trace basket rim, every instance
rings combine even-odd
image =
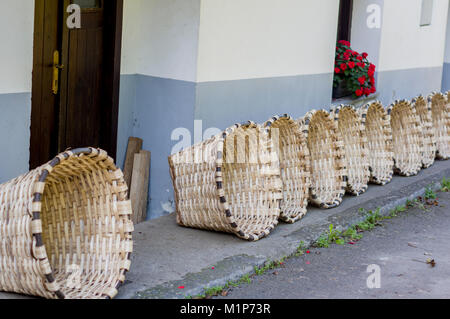
[[[382,111],[384,119],[383,118],[384,125],[383,130],[387,130],[389,133],[385,141],[391,145],[391,149],[388,149],[387,152],[390,153],[392,160],[392,169],[391,169],[387,179],[381,179],[378,177],[373,175],[373,171],[370,167],[371,173],[371,178],[373,183],[378,184],[383,186],[388,184],[393,181],[394,171],[394,167],[393,158],[394,154],[392,149],[392,145],[393,141],[390,120],[390,116],[380,100],[375,100],[374,102],[368,103],[364,105],[359,109],[364,127],[367,128],[367,118],[369,110],[373,107],[375,107]]]
[[[306,170],[307,168],[308,174],[306,185],[308,191],[306,195],[306,205],[302,206],[303,213],[299,212],[296,216],[289,216],[285,215],[285,212],[281,211],[280,217],[283,222],[290,223],[294,223],[302,219],[307,213],[308,198],[310,193],[311,184],[310,169],[309,149],[307,145],[307,136],[302,130],[300,123],[293,118],[287,114],[283,114],[278,116],[274,116],[268,120],[262,126],[270,131],[275,123],[281,120],[287,121],[291,124],[297,125],[298,130],[298,134],[301,135],[305,145],[305,151],[307,154],[307,161],[305,164]]]
[[[318,109],[320,110],[313,109],[308,112],[301,118],[297,121],[301,122],[304,128],[303,132],[308,140],[311,121],[314,116],[319,113],[323,113],[327,118],[333,127],[336,134],[336,138],[338,142],[342,143],[342,139],[339,135],[338,129],[335,122],[330,113],[330,112],[324,109]],[[343,159],[344,155],[343,145],[338,145],[337,147],[341,152],[342,154],[338,160],[339,165],[344,172],[342,176],[343,184],[337,198],[334,202],[326,203],[320,203],[320,208],[330,209],[338,207],[343,201],[346,191],[346,184],[348,180],[348,176],[345,163]],[[314,199],[316,196],[311,186],[310,191],[310,196]]]
[[[445,106],[444,107],[447,113],[445,116],[445,120],[449,123],[450,123],[450,90],[444,93],[440,92],[433,91],[428,97],[432,111],[432,117],[434,120],[433,104],[433,102],[432,104],[434,98],[439,97],[445,102]],[[436,154],[436,158],[440,160],[448,160],[450,157],[448,154],[442,154],[440,149],[437,146]]]
[[[69,149],[58,155],[52,160],[43,166],[42,172],[34,183],[35,190],[33,191],[32,212],[32,235],[36,243],[35,249],[39,251],[39,257],[36,256],[32,248],[32,257],[47,265],[51,272],[46,274],[42,266],[41,269],[44,273],[46,283],[51,287],[54,287],[54,291],[47,288],[47,290],[55,294],[58,299],[66,299],[65,295],[61,290],[58,283],[56,281],[55,275],[49,260],[42,234],[42,222],[41,218],[42,210],[42,202],[44,195],[44,190],[47,178],[50,176],[54,168],[71,158],[77,157],[81,155],[86,155],[92,157],[99,157],[108,160],[113,167],[119,170],[114,163],[114,160],[103,150],[91,147],[83,148]],[[115,287],[116,290],[124,283],[120,278]],[[131,251],[126,253],[126,259],[131,262]],[[125,275],[128,269],[122,267],[121,272],[121,276]],[[110,295],[105,295],[106,299],[111,299]],[[128,220],[131,221],[130,215],[127,215]],[[131,235],[131,232],[124,232],[128,235]],[[125,183],[125,187],[128,188]]]
[[[417,107],[417,103],[421,102],[425,103],[426,107],[426,121],[432,124],[433,121],[432,116],[432,102],[421,94],[411,100],[411,104],[413,108],[416,112],[416,114],[419,114]],[[433,132],[432,141],[432,158],[427,158],[425,154],[425,144],[423,146],[423,154],[422,163],[424,169],[431,167],[434,163],[436,158],[437,148]],[[420,124],[424,135],[427,128],[423,126],[422,118],[420,116]],[[425,138],[423,142],[425,143]]]
[[[244,233],[240,226],[236,222],[236,220],[229,207],[227,199],[224,192],[223,185],[222,171],[223,167],[223,158],[225,142],[226,138],[240,128],[252,128],[259,129],[264,134],[269,134],[269,128],[264,128],[252,121],[248,121],[241,124],[236,124],[225,130],[221,136],[217,145],[216,168],[216,173],[215,177],[217,193],[221,206],[221,208],[226,217],[229,224],[237,236],[248,241],[257,241],[266,237],[270,234],[277,224],[277,221],[264,230],[257,236]]]
[[[406,99],[402,99],[400,100],[396,100],[388,107],[387,112],[390,118],[392,123],[392,116],[391,116],[394,109],[395,108],[402,104],[405,104],[410,107],[411,110],[414,116],[418,116],[415,108],[411,102],[412,101],[410,101]],[[395,154],[395,151],[394,154],[394,160],[395,170],[397,170],[400,175],[408,177],[417,175],[422,169],[423,167],[422,162],[420,163],[421,165],[417,169],[406,172],[400,171],[400,170],[397,166]],[[420,124],[420,120],[419,119],[417,124],[421,125]],[[391,125],[392,128],[392,124]]]
[[[370,178],[370,173],[368,159],[367,140],[365,134],[362,129],[362,127],[365,123],[365,117],[364,119],[359,111],[358,113],[358,108],[353,105],[340,104],[330,110],[330,115],[332,115],[339,128],[340,114],[343,110],[348,110],[354,113],[358,121],[359,130],[359,135],[362,141],[363,146],[362,149],[363,152],[366,157],[366,161],[368,177],[368,181]],[[348,176],[347,181],[347,187],[346,192],[350,193],[350,194],[355,196],[359,196],[363,194],[367,191],[369,187],[368,183],[361,188],[362,189],[357,190],[353,187],[355,186],[350,183],[350,179]],[[347,175],[349,175],[349,167],[345,167],[347,168]]]

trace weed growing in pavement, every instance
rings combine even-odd
[[[435,200],[437,199],[437,195],[434,191],[431,186],[428,186],[426,189],[425,194],[425,196],[424,194],[426,200]]]
[[[331,224],[329,227],[328,231],[327,231],[321,235],[317,241],[316,240],[315,246],[321,248],[327,248],[333,243],[337,243],[335,244],[341,245],[345,244],[345,242],[341,235],[342,235],[342,232],[334,228],[334,225]]]
[[[441,183],[441,191],[444,192],[449,192],[450,190],[450,179],[448,179],[445,177],[444,177]]]

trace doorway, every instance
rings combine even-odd
[[[352,24],[353,4],[353,0],[341,0],[340,2],[339,13],[338,27],[337,36],[337,40],[345,40],[351,42],[351,30]]]
[[[66,149],[90,146],[105,149],[112,157],[116,157],[120,74],[123,0],[35,0],[34,55],[32,85],[32,104],[30,154],[30,169],[36,168]],[[66,11],[72,3],[80,7],[81,28],[70,28],[66,22],[72,12]]]

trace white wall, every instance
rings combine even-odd
[[[339,1],[333,0],[225,0],[203,0],[201,3],[199,53],[197,82],[202,82],[312,74],[332,73],[333,71]]]
[[[445,51],[444,60],[445,63],[450,63],[450,5],[448,8],[448,16],[446,30]]]
[[[124,0],[124,15],[122,61],[122,74],[139,74],[186,81],[195,81],[197,65],[198,34],[200,7],[200,0]]]
[[[417,68],[442,67],[443,61],[449,0],[434,0],[432,23],[428,26],[420,27],[421,0],[384,0],[384,8],[380,52],[379,71],[384,71]]]
[[[34,0],[0,0],[0,41],[1,45],[0,56],[0,94],[8,93],[31,92],[31,84],[33,56],[33,39],[34,17]]]

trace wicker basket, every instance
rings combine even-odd
[[[104,151],[90,148],[65,151],[47,164],[0,186],[0,290],[48,298],[87,299],[113,298],[117,293],[117,289],[125,279],[125,274],[130,266],[130,256],[133,246],[132,237],[133,225],[130,219],[131,211],[131,203],[126,200],[128,190],[121,171],[116,168],[113,161]]]
[[[347,192],[352,195],[359,196],[367,191],[370,177],[368,154],[366,147],[367,141],[361,119],[360,115],[354,107],[341,105],[333,109],[331,113],[337,123],[339,131],[344,143],[345,157],[348,178],[347,187]]]
[[[283,184],[283,199],[281,203],[281,220],[288,223],[295,223],[306,215],[308,202],[310,183],[310,158],[305,135],[301,130],[299,124],[287,115],[279,117],[274,117],[266,122],[264,126],[270,130],[270,136],[278,155],[280,162],[281,176]]]
[[[236,125],[228,129],[223,133],[174,155],[169,158],[170,171],[174,185],[178,225],[188,227],[232,233],[245,240],[256,241],[268,235],[278,223],[280,215],[280,201],[282,197],[282,185],[278,157],[276,153],[271,151],[273,145],[268,137],[268,131],[249,121],[247,125]]]
[[[409,101],[403,100],[401,101],[397,101],[388,108],[388,113],[391,117],[391,126],[392,130],[395,172],[403,176],[412,176],[418,174],[422,167],[422,149],[423,141],[420,126],[420,120],[414,109]]]
[[[341,204],[346,191],[347,181],[347,174],[345,166],[345,155],[343,142],[335,122],[328,112],[324,110],[314,110],[307,113],[299,122],[307,137],[307,143],[310,151],[311,163],[311,184],[310,199],[313,204],[323,208],[334,208]]]
[[[420,96],[412,100],[412,105],[420,119],[421,130],[423,146],[422,144],[422,160],[423,168],[428,168],[434,164],[437,150],[433,125],[431,110],[431,105],[424,97]]]
[[[441,160],[448,160],[450,157],[450,107],[448,103],[450,94],[448,91],[447,97],[440,93],[433,93],[429,98],[429,102],[431,103],[432,115],[433,127],[435,135],[436,144],[437,150],[437,158]]]
[[[388,115],[381,102],[377,101],[366,105],[359,109],[367,140],[367,147],[369,162],[370,178],[370,182],[379,185],[385,185],[391,182],[394,174],[394,167],[392,141],[392,134],[390,120],[390,116]]]

